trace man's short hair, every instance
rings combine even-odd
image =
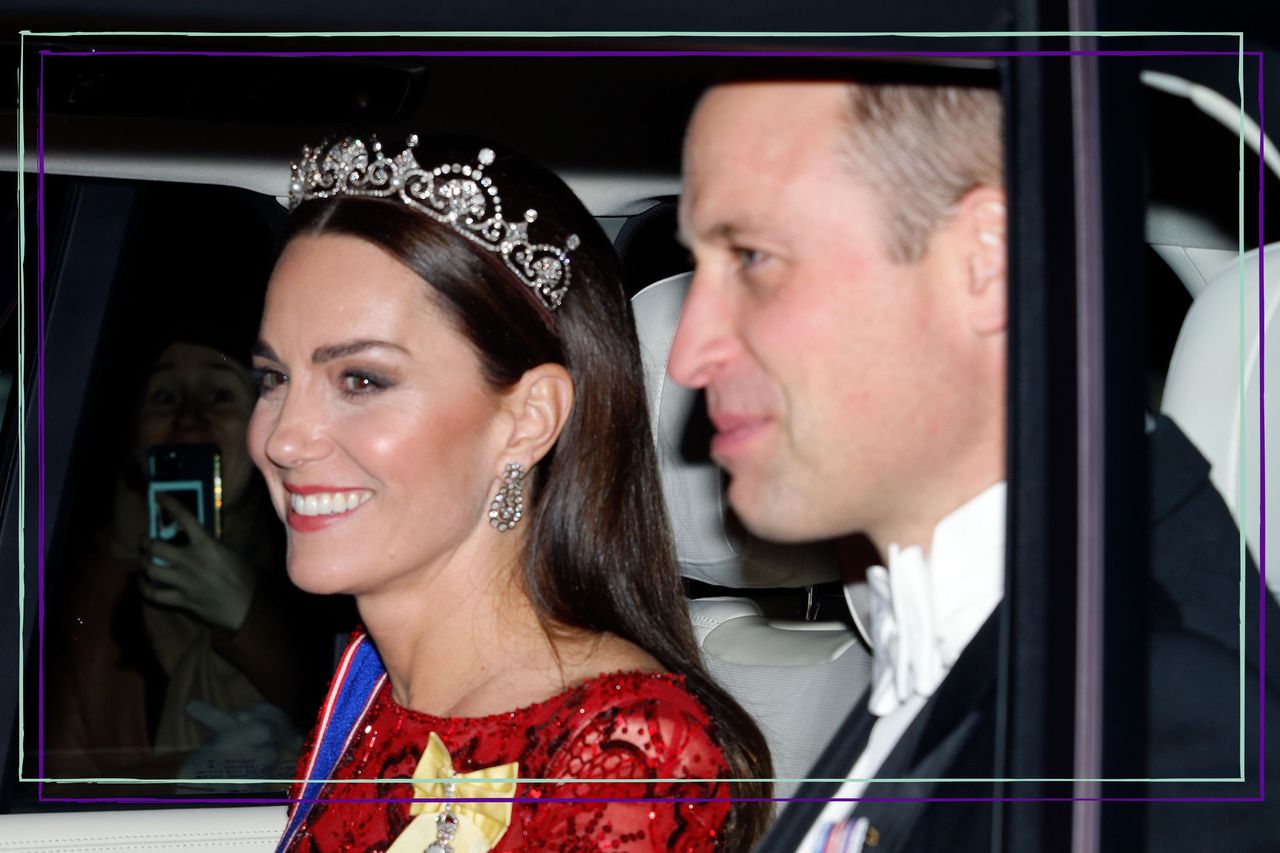
[[[848,129],[845,146],[852,173],[877,193],[891,211],[887,235],[889,256],[899,264],[920,260],[935,229],[946,220],[966,193],[979,186],[1003,187],[1002,111],[999,91],[985,87],[867,82],[849,83],[847,107]]]

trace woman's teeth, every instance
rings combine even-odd
[[[306,516],[315,516],[341,513],[353,510],[367,501],[371,496],[371,492],[349,492],[315,493],[304,496],[293,492],[290,498],[291,509],[295,514]]]

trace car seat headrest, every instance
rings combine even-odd
[[[744,529],[727,506],[722,472],[708,456],[711,431],[701,393],[681,387],[668,377],[667,368],[670,350],[692,275],[685,272],[656,282],[637,293],[632,300],[641,349],[651,424],[656,442],[659,468],[682,573],[687,578],[729,588],[808,586],[840,579],[833,548],[829,544],[781,545],[758,539]]]
[[[1260,508],[1262,439],[1259,435],[1262,376],[1280,371],[1280,244],[1271,244],[1263,252],[1266,288],[1260,300],[1260,262],[1258,250],[1252,250],[1210,276],[1185,317],[1170,363],[1161,408],[1176,423],[1211,464],[1211,478],[1244,533],[1255,562],[1259,562],[1262,531]],[[1271,453],[1266,456],[1266,485],[1280,483],[1280,454]],[[1275,446],[1280,440],[1276,417],[1266,418],[1266,446]],[[1272,512],[1266,523],[1266,540],[1275,542],[1280,535],[1278,516]],[[1266,580],[1273,593],[1280,595],[1280,571],[1271,570]]]

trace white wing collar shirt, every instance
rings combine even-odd
[[[874,657],[868,710],[877,717],[866,747],[834,797],[858,797],[958,658],[1003,597],[1006,483],[1001,480],[945,517],[935,527],[928,556],[917,545],[906,548],[889,545],[885,566],[868,568],[867,583],[870,595],[870,634]],[[829,849],[829,826],[847,816],[855,803],[830,802],[799,849],[807,852]]]

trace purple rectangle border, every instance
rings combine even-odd
[[[1265,319],[1264,194],[1266,167],[1263,155],[1265,136],[1263,55],[1262,51],[1064,50],[1016,51],[850,51],[575,50],[272,51],[129,50],[65,51],[41,49],[37,101],[37,367],[36,371],[38,495],[37,592],[38,600],[38,686],[37,757],[39,777],[44,778],[44,541],[45,537],[44,338],[45,225],[44,220],[44,117],[45,61],[48,57],[133,56],[178,56],[284,58],[403,57],[506,58],[716,58],[835,58],[858,57],[903,58],[987,58],[1239,56],[1258,59],[1257,99],[1259,132],[1258,233],[1259,301],[1259,390],[1265,393],[1265,337],[1262,325]],[[1259,689],[1259,793],[1257,797],[986,797],[723,798],[742,802],[877,802],[930,803],[1099,802],[1260,803],[1265,801],[1265,689]],[[264,797],[214,798],[184,797],[45,797],[44,782],[37,782],[37,798],[40,802],[147,804],[278,804],[329,800],[314,798]],[[1265,680],[1266,519],[1265,508],[1265,406],[1259,405],[1260,526],[1259,545],[1260,592],[1259,611],[1259,658],[1260,682]],[[512,798],[492,798],[488,801],[519,803],[554,802],[714,802],[722,800],[701,798]],[[375,798],[340,800],[344,802],[440,802],[431,798]],[[474,801],[467,798],[454,798],[458,802]]]

